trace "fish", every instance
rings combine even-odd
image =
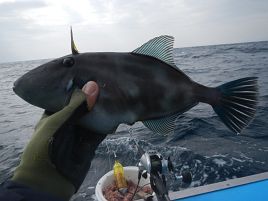
[[[215,87],[211,87],[205,86],[194,81],[176,66],[173,56],[173,51],[174,37],[167,35],[161,35],[150,40],[131,52],[92,52],[80,53],[77,48],[74,42],[72,28],[71,29],[71,46],[72,54],[54,59],[31,70],[22,76],[14,82],[13,90],[16,94],[29,103],[50,112],[57,112],[66,106],[69,102],[72,94],[75,89],[81,89],[86,82],[91,81],[95,81],[98,85],[100,89],[99,95],[97,101],[92,110],[78,120],[78,123],[82,126],[100,134],[109,134],[114,133],[120,123],[131,125],[140,120],[148,128],[154,132],[166,134],[174,131],[176,119],[182,114],[201,102],[211,105],[214,110],[221,120],[232,132],[239,134],[247,127],[254,117],[257,109],[258,99],[258,77],[246,77],[231,81]]]

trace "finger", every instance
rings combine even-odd
[[[88,107],[89,111],[90,110],[92,109],[97,99],[99,91],[99,88],[96,82],[92,81],[87,82],[84,86],[83,85],[82,91],[85,93]]]

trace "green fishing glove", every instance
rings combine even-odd
[[[35,129],[35,131],[29,143],[23,153],[21,161],[14,173],[12,180],[19,183],[24,184],[34,189],[45,192],[68,201],[72,195],[77,191],[85,178],[96,150],[98,146],[106,136],[94,133],[78,125],[77,120],[88,112],[92,104],[87,103],[85,94],[80,90],[75,90],[68,105],[60,111],[51,115],[44,114]]]

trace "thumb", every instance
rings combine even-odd
[[[91,110],[93,107],[97,99],[99,92],[99,88],[96,82],[92,81],[87,82],[83,87],[82,90],[85,94],[86,96],[86,98],[88,108],[88,110]]]

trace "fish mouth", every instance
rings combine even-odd
[[[18,91],[17,90],[18,83],[20,79],[18,79],[13,83],[13,87],[12,88],[15,94],[17,94]]]
[[[30,102],[30,99],[27,93],[24,92],[21,86],[21,78],[17,79],[13,84],[13,85],[12,89],[15,94],[27,102],[31,103]]]
[[[15,85],[14,87],[13,85],[12,89],[15,94],[17,94],[16,89]]]

